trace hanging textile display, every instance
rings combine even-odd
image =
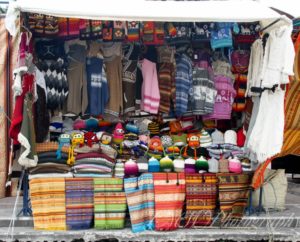
[[[124,228],[125,223],[126,201],[125,193],[123,191],[123,179],[117,178],[94,178],[94,202],[95,224],[95,229],[119,229]]]
[[[126,195],[130,216],[132,228],[132,232],[141,232],[147,230],[154,230],[154,197],[153,176],[151,173],[145,173],[138,177],[133,177],[124,179],[124,187]]]
[[[155,230],[161,231],[162,230],[173,230],[178,229],[180,223],[184,200],[185,200],[185,177],[184,173],[153,173],[154,183],[155,207]]]
[[[92,178],[66,178],[65,182],[66,194],[66,224],[68,230],[85,229],[91,228],[93,224],[94,212],[94,201],[93,203],[94,195],[94,186]]]
[[[39,230],[66,230],[66,203],[65,186],[65,182],[64,178],[41,178],[30,180],[30,194],[31,204],[33,212],[34,222],[34,229]]]

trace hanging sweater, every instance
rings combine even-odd
[[[204,116],[203,117],[204,120],[211,119],[231,119],[232,106],[234,99],[236,95],[236,92],[233,86],[231,78],[224,76],[219,75],[214,78],[217,93],[214,106],[214,111],[212,114]]]
[[[180,115],[184,114],[187,110],[188,103],[189,99],[189,96],[191,92],[192,84],[192,63],[190,58],[185,54],[181,54],[176,56],[176,72],[175,76],[176,94],[176,102],[175,107],[176,115],[180,116]]]
[[[211,113],[213,112],[215,98],[216,96],[216,92],[214,83],[212,79],[213,74],[212,73],[212,69],[209,65],[207,61],[200,61],[195,63],[194,62],[193,73],[193,85],[192,106],[193,104],[192,110],[194,115],[201,115]]]
[[[103,63],[103,58],[93,57],[87,59],[87,68],[86,66],[87,74],[88,99],[89,100],[88,105],[88,112],[93,115],[97,115],[105,113],[104,112],[104,108],[109,99],[109,92],[107,80],[105,71],[105,67]]]
[[[142,72],[143,78],[142,91],[141,110],[143,110],[150,113],[157,114],[158,112],[160,100],[160,94],[158,84],[158,80],[156,67],[156,63],[154,63],[146,59],[145,59],[141,62],[142,64]]]

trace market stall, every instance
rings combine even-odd
[[[174,1],[132,1],[133,7],[128,8],[128,1],[111,1],[102,5],[97,1],[65,1],[57,8],[53,6],[53,1],[43,1],[43,6],[37,7],[35,1],[21,0],[10,4],[6,20],[7,29],[14,35],[20,30],[15,25],[21,15],[21,37],[18,63],[13,86],[15,105],[10,131],[10,136],[14,144],[22,146],[17,160],[29,177],[29,188],[35,229],[44,230],[107,229],[123,229],[126,219],[130,219],[132,231],[137,232],[148,230],[175,230],[181,228],[193,228],[225,224],[232,220],[240,220],[246,211],[253,174],[257,167],[280,153],[283,143],[284,121],[284,98],[289,76],[293,75],[294,49],[291,37],[293,21],[254,1],[204,1],[187,3]],[[284,208],[284,188],[279,205],[275,203],[276,208]],[[282,172],[276,173],[269,172],[270,178],[282,176]]]

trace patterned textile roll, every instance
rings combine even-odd
[[[223,214],[222,221],[224,222],[228,221],[232,219],[241,219],[243,216],[245,208],[246,208],[249,194],[251,178],[251,175],[247,174],[218,173],[217,176],[219,184],[219,193],[220,209]]]
[[[207,226],[211,224],[213,220],[214,212],[216,207],[217,195],[217,178],[215,174],[208,173],[202,174],[198,174],[186,174],[186,204],[185,227],[189,228],[196,226]]]
[[[37,178],[30,180],[29,184],[30,190],[30,196],[32,208],[34,223],[34,230],[66,230],[66,210],[65,187],[65,178]]]
[[[95,223],[95,228],[100,229],[119,229],[124,228],[125,223],[126,201],[125,193],[123,191],[123,179],[119,178],[94,178],[94,201]]]
[[[155,207],[155,230],[161,231],[164,230],[174,230],[178,228],[180,224],[182,210],[185,198],[185,173],[153,173],[154,181]]]
[[[94,211],[94,203],[93,201],[94,197],[93,178],[65,178],[66,196],[66,222],[68,230],[85,229],[91,228],[93,223]]]
[[[124,186],[131,220],[132,230],[134,233],[143,231],[148,230],[154,230],[154,194],[153,177],[152,173],[145,173],[140,176],[124,179]]]

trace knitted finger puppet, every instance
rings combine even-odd
[[[81,133],[73,133],[71,137],[71,146],[69,150],[69,153],[67,163],[69,165],[73,165],[75,162],[74,152],[74,148],[78,146],[83,146],[84,144],[84,135]]]
[[[97,143],[99,141],[96,134],[93,132],[88,132],[84,134],[84,139],[86,144],[90,147],[92,147],[92,144]]]
[[[113,133],[113,142],[116,144],[120,144],[124,139],[124,129],[121,123],[118,123],[115,128],[114,132]]]
[[[61,134],[58,139],[59,144],[58,148],[56,152],[56,157],[57,159],[61,159],[62,149],[63,146],[70,146],[71,140],[71,136],[68,134]]]

